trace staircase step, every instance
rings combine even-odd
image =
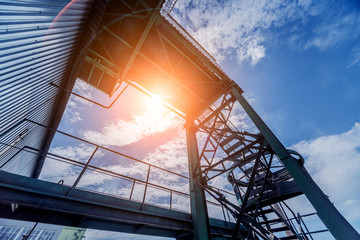
[[[232,96],[230,98],[225,101],[223,105],[219,106],[220,107],[215,110],[209,111],[208,114],[201,119],[198,119],[200,124],[198,125],[203,125],[208,123],[211,119],[215,118],[224,108],[228,107],[231,103],[236,101],[236,98]]]
[[[280,232],[290,230],[289,227],[285,226],[286,227],[282,227],[271,229],[273,232]]]
[[[261,224],[265,224],[276,223],[282,222],[282,220],[280,219],[272,219],[270,220],[265,221],[259,223]]]
[[[262,215],[270,213],[273,213],[273,210],[271,209],[266,209],[264,210],[258,211],[258,214],[256,215]]]
[[[232,134],[230,135],[225,137],[224,135],[222,142],[221,140],[219,143],[219,145],[223,147],[224,146],[229,143],[233,140],[234,140],[236,135]]]
[[[239,147],[243,145],[244,144],[240,141],[239,141],[233,145],[225,150],[225,152],[229,154],[233,151],[235,150]]]
[[[285,240],[298,239],[296,235],[290,235],[292,236],[280,237],[279,240]]]
[[[247,175],[252,173],[252,172],[254,168],[253,166],[248,168],[244,170],[243,169],[243,173]],[[259,166],[257,170],[258,172],[259,173],[266,171],[266,169],[265,169],[260,166],[260,168]]]

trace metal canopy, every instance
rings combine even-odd
[[[164,10],[160,11],[163,1],[126,1],[110,0],[99,29],[92,44],[84,66],[80,74],[80,78],[111,96],[121,82],[134,82],[152,93],[165,97],[165,101],[187,116],[197,115],[210,105],[231,82],[230,78],[220,69],[210,55],[193,39],[178,25]]]

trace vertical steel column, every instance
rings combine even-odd
[[[306,170],[301,166],[298,163],[290,154],[255,111],[241,94],[240,89],[235,87],[230,91],[237,99],[253,122],[280,159],[288,171],[294,179],[300,188],[317,211],[318,215],[325,225],[336,239],[347,240],[351,240],[360,239],[360,235],[347,221],[339,212],[313,180]]]
[[[211,239],[211,235],[209,222],[208,217],[206,202],[204,191],[200,184],[201,183],[200,166],[200,162],[198,149],[196,135],[197,128],[189,124],[186,129],[187,146],[188,156],[189,175],[190,195],[191,210],[193,226],[193,232],[195,240],[204,240]]]

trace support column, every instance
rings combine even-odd
[[[316,210],[320,218],[331,233],[336,239],[349,240],[360,239],[360,235],[339,212],[313,180],[304,167],[300,166],[296,160],[290,155],[286,149],[259,116],[241,94],[239,90],[235,87],[230,91],[237,99],[253,122],[280,159],[288,171]]]
[[[190,191],[190,199],[193,228],[194,240],[206,240],[211,239],[211,235],[209,222],[205,196],[203,188],[200,185],[201,181],[200,168],[200,162],[198,149],[196,136],[197,128],[189,124],[186,129],[187,148],[188,154],[189,177]]]

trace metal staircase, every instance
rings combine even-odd
[[[300,232],[287,216],[286,212],[279,204],[286,200],[303,194],[291,175],[277,158],[273,150],[260,133],[250,133],[246,131],[240,131],[228,120],[236,99],[232,94],[225,94],[217,104],[209,107],[207,111],[195,121],[200,132],[207,134],[200,156],[200,175],[205,176],[202,183],[204,188],[209,195],[217,200],[229,211],[237,222],[237,227],[233,233],[233,238],[259,239],[255,236],[261,236],[265,239],[309,239]],[[238,204],[231,202],[222,194],[217,192],[209,183],[217,176],[226,176],[234,191]],[[304,160],[300,154],[292,150],[287,150],[303,166]],[[218,157],[220,151],[223,158]]]

